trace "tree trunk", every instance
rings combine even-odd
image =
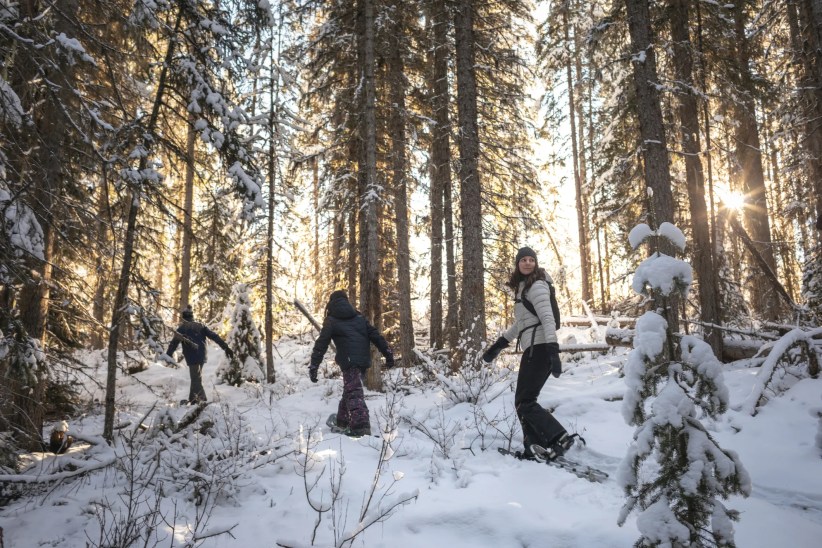
[[[332,238],[331,247],[331,259],[333,267],[331,288],[345,287],[343,283],[345,277],[345,263],[343,259],[343,245],[345,237],[345,215],[342,209],[338,208],[334,213]],[[324,293],[315,292],[315,303],[320,303],[324,297]],[[319,233],[319,226],[315,229]],[[317,259],[319,261],[319,251]],[[317,222],[320,222],[318,217]]]
[[[804,0],[810,3],[810,11],[812,18],[812,25],[808,28],[812,30],[814,51],[811,57],[815,62],[816,83],[812,88],[815,92],[816,116],[813,121],[813,126],[808,130],[814,137],[813,141],[816,146],[814,150],[815,154],[815,193],[816,219],[822,219],[822,0]],[[820,234],[817,230],[816,235]]]
[[[394,191],[394,202],[396,225],[398,298],[399,304],[399,332],[400,354],[403,358],[403,365],[413,365],[416,361],[414,350],[415,345],[411,301],[411,288],[409,234],[406,173],[407,169],[405,126],[406,108],[406,84],[403,57],[405,51],[404,38],[401,25],[405,17],[402,0],[393,5],[395,27],[393,32],[388,61],[391,112],[390,126],[392,146],[392,184]]]
[[[645,182],[652,192],[650,199],[651,223],[656,229],[662,222],[673,222],[673,204],[667,144],[659,97],[657,72],[655,54],[653,47],[648,0],[626,0],[628,23],[631,40],[631,47],[635,86],[637,98],[636,105],[642,142]],[[671,298],[671,304],[667,307],[665,316],[670,329],[676,333],[679,329],[677,307],[675,300]],[[660,251],[672,257],[675,253],[675,246],[661,238]]]
[[[442,156],[438,175],[442,181],[444,234],[446,273],[447,305],[445,320],[445,339],[448,347],[451,351],[451,367],[456,370],[459,364],[454,358],[459,342],[460,326],[459,295],[457,283],[454,218],[453,204],[454,200],[454,193],[451,166],[452,158],[451,143],[450,92],[448,66],[448,58],[450,50],[448,46],[448,28],[451,20],[450,15],[452,4],[446,0],[437,0],[439,7],[436,11],[440,25],[434,27],[436,34],[435,43],[437,47],[435,54],[442,56],[436,58],[438,79],[436,86],[437,94],[442,102],[438,107],[436,122],[442,141]]]
[[[360,207],[359,198],[355,201],[349,200],[346,204],[348,219],[348,252],[346,270],[347,287],[349,298],[352,303],[359,302],[359,270],[361,263],[360,247],[365,238],[364,231],[364,217]],[[363,111],[362,100],[356,106],[352,100],[351,112],[346,120],[351,137],[349,147],[350,166],[364,165],[363,154],[363,143],[360,137],[360,121],[361,115],[356,113]],[[364,194],[365,189],[363,169],[358,169],[355,173],[353,167],[351,175],[348,179],[350,195],[359,197]],[[358,4],[358,30],[361,25],[361,4]],[[360,74],[355,70],[352,78],[354,82],[360,81]],[[362,30],[357,31],[362,35]]]
[[[20,100],[27,106],[32,107],[33,131],[23,138],[33,140],[21,161],[19,185],[26,190],[24,196],[43,233],[43,260],[30,255],[26,260],[27,275],[17,297],[17,308],[20,322],[27,336],[38,341],[43,350],[47,349],[48,315],[57,229],[55,225],[57,197],[62,196],[67,176],[63,164],[66,157],[63,140],[67,129],[64,101],[71,102],[70,89],[49,89],[44,80],[50,80],[52,73],[63,72],[62,79],[72,80],[72,69],[69,64],[43,65],[39,71],[34,58],[17,57],[20,91]],[[32,451],[42,450],[42,432],[44,417],[43,401],[48,377],[42,362],[25,363],[26,374],[21,377],[14,375],[10,378],[13,414],[11,421],[22,446]],[[28,20],[39,18],[44,7],[39,2],[27,1],[20,4],[20,15]],[[65,19],[60,18],[54,21],[51,32],[56,35],[59,31],[74,32]],[[76,2],[66,2],[65,9],[76,10]]]
[[[358,285],[358,253],[359,243],[357,227],[360,224],[359,219],[361,217],[359,208],[354,204],[348,206],[348,248],[346,270],[346,278],[348,295],[352,303],[358,301],[359,290]],[[354,178],[351,182],[358,197],[361,193],[358,189],[359,185],[358,179]]]
[[[105,259],[110,255],[105,252],[107,246],[112,244],[108,238],[108,224],[103,219],[110,219],[108,192],[108,167],[104,162],[103,167],[103,174],[97,199],[97,220],[96,227],[98,247],[95,260],[95,288],[92,306],[92,315],[98,324],[94,326],[91,343],[93,349],[99,349],[103,347],[105,340],[104,336],[105,308],[105,290],[109,283],[113,265]]]
[[[591,233],[590,187],[587,177],[587,170],[585,136],[586,118],[590,119],[594,116],[586,116],[583,100],[577,100],[577,115],[579,171],[581,195],[581,205],[583,213],[583,227],[586,237],[583,257],[585,264],[583,271],[588,279],[588,288],[592,304],[594,295],[594,268],[592,260]],[[578,33],[578,29],[574,27],[575,66],[577,87],[579,87],[583,81],[582,61],[579,53],[582,48]],[[593,154],[594,149],[592,144],[588,149],[588,154]],[[589,101],[589,113],[592,112]],[[575,94],[575,97],[580,98],[580,94]],[[589,95],[590,99],[590,85],[588,85]]]
[[[716,356],[722,356],[722,332],[712,326],[721,326],[720,303],[713,259],[710,229],[705,193],[700,144],[698,106],[694,89],[692,46],[689,33],[690,15],[690,0],[670,0],[670,22],[673,45],[675,76],[682,87],[677,96],[679,101],[677,111],[680,124],[693,236],[692,254],[697,278],[699,282],[698,292],[702,320],[705,324],[704,336]]]
[[[735,108],[736,125],[735,130],[737,174],[745,193],[744,221],[758,251],[773,272],[777,271],[772,245],[760,142],[755,114],[755,103],[752,95],[753,80],[749,67],[749,49],[745,26],[745,6],[738,3],[734,9],[736,49],[739,83],[741,98]],[[779,316],[779,300],[770,290],[770,286],[764,273],[757,268],[753,268],[751,289],[753,306],[758,315],[767,320],[776,320]]]
[[[450,171],[443,190],[444,202],[444,219],[446,263],[447,299],[447,309],[445,321],[445,333],[448,346],[452,351],[452,355],[458,345],[460,329],[459,298],[457,283],[454,222],[453,203],[453,186]],[[456,367],[456,363],[452,361],[452,367]]]
[[[814,182],[814,219],[822,218],[822,24],[818,24],[822,10],[822,0],[788,0],[787,11],[794,53],[794,60],[799,68],[800,77],[799,88],[803,90],[805,107],[805,136],[802,142],[807,151],[810,165],[809,178]]]
[[[186,168],[184,188],[183,215],[182,239],[180,279],[179,311],[190,305],[191,258],[193,235],[193,204],[196,133],[194,129],[194,115],[189,112],[188,121],[186,151]]]
[[[463,343],[469,359],[473,359],[472,354],[478,354],[486,337],[484,290],[484,272],[482,230],[481,187],[478,170],[479,150],[479,140],[477,118],[477,90],[474,55],[474,33],[473,28],[474,0],[459,0],[455,14],[458,122],[460,131],[459,140],[460,162],[459,174],[460,182],[460,208],[463,237],[461,319]]]
[[[431,130],[431,187],[430,192],[431,214],[431,241],[430,348],[442,349],[444,343],[443,330],[443,266],[442,262],[443,248],[443,227],[445,202],[451,199],[445,195],[445,188],[450,187],[450,135],[448,69],[447,8],[444,2],[437,0],[429,0],[427,5],[431,22],[432,50],[429,56],[432,121]]]
[[[107,357],[107,371],[103,436],[110,444],[113,440],[117,362],[117,354],[122,320],[125,316],[136,236],[137,218],[139,209],[140,195],[139,189],[131,189],[129,210],[123,242],[123,259],[115,301],[113,305]],[[143,143],[146,153],[140,158],[139,169],[142,173],[147,167],[148,152],[151,148],[151,143],[156,128],[157,120],[166,89],[167,71],[173,57],[176,40],[170,40],[158,84],[152,111],[144,132],[145,137]],[[178,9],[173,35],[177,35],[182,19],[182,11]]]
[[[276,146],[279,132],[276,109],[278,92],[280,87],[279,75],[275,83],[273,76],[274,70],[273,65],[269,91],[269,141],[267,162],[268,166],[269,188],[267,207],[266,254],[265,286],[266,294],[264,317],[264,340],[266,360],[266,378],[268,383],[275,383],[273,347],[273,319],[274,297],[273,293],[274,263],[274,219],[276,202],[275,198],[277,169],[277,155]],[[270,47],[272,58],[274,57],[273,34]]]
[[[53,197],[46,197],[52,190],[39,188],[37,192],[37,201],[46,211],[33,207],[43,230],[43,253],[44,261],[29,260],[34,276],[24,284],[19,294],[18,303],[19,316],[23,329],[30,338],[38,340],[42,349],[47,348],[47,328],[55,233],[50,212],[44,217],[40,216],[49,210]],[[12,396],[12,406],[13,410],[11,422],[19,437],[20,445],[30,451],[41,451],[43,446],[44,401],[48,374],[39,359],[36,363],[25,363],[28,373],[26,377],[20,379],[15,375],[9,375],[9,383]],[[55,181],[59,179],[59,175],[55,175]]]
[[[361,174],[364,174],[364,192],[361,196],[361,205],[364,211],[364,241],[361,246],[363,252],[361,262],[360,311],[377,329],[381,329],[381,309],[379,285],[379,227],[378,210],[381,188],[377,181],[376,152],[376,118],[375,111],[376,97],[375,74],[375,28],[374,24],[375,10],[375,0],[361,0],[363,24],[361,68],[363,89],[363,111],[361,136],[363,140],[363,153],[364,164],[360,165]],[[380,367],[372,351],[372,367],[368,369],[367,386],[370,390],[382,390],[382,377]]]
[[[585,205],[583,183],[581,172],[584,160],[579,151],[579,147],[582,143],[581,137],[578,144],[577,124],[576,120],[577,114],[575,87],[572,75],[572,55],[575,59],[577,55],[577,48],[572,46],[570,35],[568,17],[568,7],[566,3],[562,9],[564,37],[567,51],[566,66],[566,74],[568,93],[570,130],[572,149],[572,157],[578,225],[578,233],[582,290],[582,300],[588,304],[592,304],[591,272],[589,242],[587,219],[588,213]],[[580,119],[580,133],[582,124]]]
[[[314,285],[313,300],[315,304],[321,302],[329,286],[337,288],[342,271],[341,266],[341,250],[340,243],[342,235],[342,221],[339,208],[331,206],[330,210],[333,214],[330,245],[330,260],[332,267],[330,284],[318,271],[314,277]],[[315,155],[311,161],[312,188],[313,240],[311,255],[312,264],[320,265],[320,207],[319,158]]]

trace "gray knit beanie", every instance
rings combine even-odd
[[[517,266],[522,258],[528,256],[533,257],[536,262],[537,258],[535,251],[531,248],[526,246],[519,249],[517,253],[515,263],[515,267]]]

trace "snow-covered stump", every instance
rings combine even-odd
[[[738,512],[725,507],[720,500],[733,494],[750,495],[751,481],[735,452],[722,449],[699,420],[704,417],[715,419],[727,410],[729,395],[723,380],[721,365],[708,344],[693,336],[683,336],[678,346],[659,307],[642,315],[637,322],[633,348],[625,367],[626,392],[623,403],[623,414],[627,424],[637,426],[633,442],[620,467],[618,479],[628,497],[617,521],[621,526],[633,510],[637,512],[637,526],[641,534],[637,546],[735,546],[732,522],[738,519]],[[636,272],[633,283],[634,290],[653,299],[657,304],[677,292],[686,297],[692,279],[690,266],[685,262],[656,251],[642,263]],[[646,225],[640,225],[630,232],[629,241],[635,249],[651,237],[654,244],[659,237],[666,237],[682,250],[686,242],[680,230],[669,223],[663,223],[656,232]]]

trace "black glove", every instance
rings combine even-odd
[[[395,366],[395,362],[393,354],[388,354],[385,358],[385,367],[386,369],[390,369],[394,367]]]
[[[311,381],[311,382],[316,383],[318,382],[318,367],[309,367],[309,377]]]
[[[508,347],[510,343],[505,337],[501,336],[495,341],[495,343],[488,348],[482,356],[483,361],[489,364],[495,360],[504,348]]]
[[[225,353],[229,360],[233,360],[235,355],[232,349],[228,348],[226,348]]]
[[[562,373],[562,364],[559,355],[559,348],[558,344],[554,343],[549,343],[549,360],[551,368],[551,375],[557,379]]]

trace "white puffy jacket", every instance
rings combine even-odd
[[[502,334],[510,342],[514,342],[522,332],[522,337],[520,343],[521,347],[524,351],[533,344],[558,342],[555,326],[555,321],[550,301],[550,289],[548,282],[552,282],[551,278],[546,273],[547,281],[541,280],[534,282],[527,292],[526,297],[534,306],[537,316],[528,311],[521,301],[521,296],[524,286],[524,281],[520,282],[516,297],[517,302],[514,309],[515,323]],[[530,326],[536,325],[540,320],[542,324],[528,330]]]

